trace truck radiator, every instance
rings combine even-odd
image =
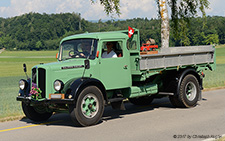
[[[38,86],[41,90],[42,92],[42,98],[45,98],[46,92],[46,70],[42,68],[38,68]]]
[[[36,84],[37,82],[36,76],[37,78],[36,69],[37,68],[33,68],[32,71],[32,82]]]

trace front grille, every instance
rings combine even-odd
[[[37,82],[36,76],[37,78],[36,69],[37,68],[33,68],[32,71],[32,82],[36,84]]]
[[[46,70],[42,68],[38,68],[38,86],[41,90],[42,92],[42,98],[45,98],[46,90]]]

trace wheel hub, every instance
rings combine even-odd
[[[87,118],[93,118],[97,113],[99,109],[99,104],[98,100],[96,96],[92,94],[87,94],[83,99],[81,105],[82,114]]]
[[[89,104],[88,107],[90,109],[92,109],[93,105],[91,104]]]
[[[193,82],[189,82],[189,84],[188,82],[185,88],[186,96],[189,101],[190,101],[194,100],[197,94],[197,89],[194,83]]]

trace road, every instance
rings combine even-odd
[[[95,126],[82,128],[83,127],[74,127],[72,122],[68,114],[57,114],[53,116],[45,123],[35,123],[26,118],[16,121],[0,123],[0,140],[3,141],[58,141],[62,140],[65,141],[81,141],[86,140],[99,141],[103,141],[107,140],[111,141],[122,141],[126,140],[133,141],[151,141],[158,140],[156,141],[175,140],[195,140],[193,141],[203,140],[210,137],[219,137],[225,133],[225,89],[203,92],[203,100],[199,102],[196,107],[187,109],[175,108],[170,104],[168,98],[158,99],[154,100],[150,106],[135,106],[130,103],[125,103],[126,111],[112,110],[111,107],[106,107],[102,122]]]

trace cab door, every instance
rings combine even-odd
[[[130,65],[130,56],[126,47],[126,42],[122,40],[101,40],[100,43],[101,48],[100,53],[100,59],[99,63],[100,71],[100,77],[102,82],[107,90],[114,89],[126,88],[131,86],[131,73],[129,63]],[[115,44],[113,51],[116,52],[117,56],[116,58],[102,58],[102,53],[106,51],[108,51],[107,50],[106,46],[107,42],[114,42]]]

